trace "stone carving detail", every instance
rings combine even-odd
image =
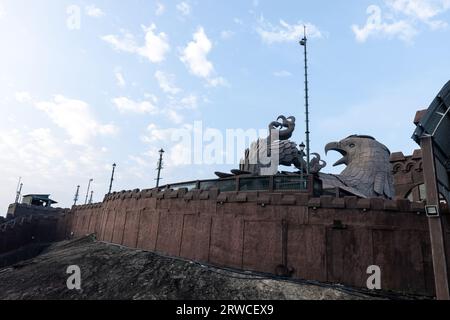
[[[318,174],[322,181],[324,190],[339,187],[362,197],[382,197],[391,199],[395,196],[391,163],[390,162],[390,152],[387,147],[377,141],[373,137],[367,136],[353,135],[339,142],[333,142],[328,144],[325,148],[326,153],[333,150],[341,153],[343,157],[333,165],[336,166],[344,164],[348,166],[340,175],[324,174]]]
[[[232,174],[216,172],[216,175],[221,178],[226,178],[234,176],[250,175],[254,176],[267,175],[274,175],[278,173],[278,165],[290,167],[293,166],[299,170],[298,174],[305,173],[307,166],[304,158],[306,155],[303,151],[299,149],[297,143],[289,140],[295,130],[296,122],[295,117],[291,117],[279,116],[277,120],[269,124],[269,134],[267,138],[259,139],[251,144],[250,148],[245,151],[244,157],[241,161],[239,170],[231,170]],[[317,173],[326,166],[326,162],[321,159],[319,154],[314,153],[311,155],[315,156],[310,163],[311,173]]]
[[[278,170],[278,166],[273,166],[273,161],[276,161],[278,155],[279,165],[288,166],[294,166],[301,171],[305,171],[306,163],[303,158],[306,154],[299,150],[296,143],[289,140],[291,138],[296,126],[296,121],[295,117],[291,117],[279,116],[277,120],[269,124],[269,134],[267,138],[259,139],[255,142],[251,144],[250,148],[245,151],[245,157],[241,160],[240,167],[240,171],[249,173],[255,175],[263,175],[276,174]]]

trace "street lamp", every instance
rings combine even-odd
[[[91,183],[93,182],[93,179],[90,179],[88,184],[87,193],[86,191],[85,206],[88,202],[88,200]]]
[[[303,141],[299,146],[300,151],[301,155],[301,160],[303,160],[305,154],[304,151],[306,147],[306,146]],[[304,175],[303,168],[304,170],[303,165],[303,161],[301,161],[301,180],[303,185],[304,181],[304,177],[303,173]]]
[[[74,199],[74,205],[75,207],[77,203],[79,198],[80,185],[78,185],[77,188]]]
[[[91,191],[90,195],[89,204],[92,204],[93,202],[93,197],[94,191]]]
[[[113,183],[114,179],[115,170],[117,166],[115,162],[112,166],[113,167],[112,172],[110,183],[109,190],[108,194],[111,194],[112,188]]]
[[[159,186],[161,178],[161,171],[163,168],[163,156],[165,152],[162,148],[159,152],[160,156],[157,167],[158,173],[156,181],[157,181],[156,188],[159,188]]]

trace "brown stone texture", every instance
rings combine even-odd
[[[419,195],[418,186],[424,183],[423,169],[422,154],[421,150],[415,150],[412,156],[405,156],[402,152],[393,153],[390,160],[392,167],[394,177],[395,191],[397,199],[405,199],[412,190],[413,201],[420,201]]]
[[[181,257],[191,259],[196,261],[205,262],[209,262],[210,238],[212,222],[212,218],[207,215],[194,214],[192,215],[184,215],[184,224],[181,245]]]
[[[144,209],[141,213],[138,234],[138,241],[137,247],[141,249],[154,251],[156,248],[156,243],[158,232],[159,223],[159,219],[160,213],[155,210],[149,209]]]
[[[181,239],[182,235],[184,218],[183,215],[177,214],[172,214],[166,210],[162,210],[160,216],[157,239],[156,246],[156,251],[162,253],[172,256],[180,256]]]

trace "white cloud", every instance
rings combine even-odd
[[[234,36],[234,32],[229,30],[225,30],[221,32],[221,37],[223,40],[227,40],[233,37]]]
[[[284,70],[280,70],[282,71],[277,71],[272,74],[276,77],[288,77],[292,76],[292,73],[288,71]]]
[[[129,33],[125,33],[122,38],[115,35],[107,35],[102,37],[102,40],[112,45],[115,50],[127,52],[131,53],[135,53],[136,52],[138,48],[135,42],[134,36],[133,35]]]
[[[31,102],[32,100],[31,94],[28,92],[23,91],[21,92],[16,92],[15,95],[16,101],[18,101],[20,103],[24,103]]]
[[[114,98],[112,102],[121,113],[129,113],[127,112],[143,114],[145,113],[154,114],[158,113],[158,109],[155,105],[157,102],[157,98],[154,96],[150,96],[148,101],[135,101],[130,99],[126,97],[122,97]]]
[[[111,167],[106,172],[102,169],[106,163],[110,163],[110,159],[106,159],[109,155],[99,152],[97,147],[82,145],[75,145],[68,143],[56,132],[49,128],[43,127],[25,127],[19,122],[16,129],[0,127],[0,175],[2,179],[0,186],[0,215],[6,212],[7,205],[13,201],[13,191],[17,184],[18,177],[22,176],[23,188],[23,194],[30,193],[51,193],[53,198],[59,202],[57,206],[68,207],[73,204],[73,197],[77,184],[86,183],[82,188],[86,187],[89,178],[95,177],[94,185],[96,193],[100,195],[107,191]]]
[[[187,46],[183,50],[180,59],[187,67],[191,74],[204,79],[207,81],[207,85],[215,87],[220,86],[227,85],[226,80],[221,77],[214,77],[215,72],[213,64],[207,57],[213,47],[212,43],[204,31],[203,27],[199,27],[193,36],[193,41],[189,42]]]
[[[395,38],[397,37],[403,41],[410,42],[412,38],[416,35],[417,31],[409,22],[404,20],[396,21],[389,23],[383,21],[382,17],[382,13],[380,7],[374,5],[367,7],[367,14],[370,15],[366,23],[363,27],[359,27],[353,24],[352,29],[358,42],[364,42],[371,36],[384,36],[390,38]]]
[[[174,123],[176,124],[180,124],[183,123],[184,117],[178,112],[172,109],[168,109],[166,112],[167,117]]]
[[[157,125],[153,124],[149,124],[146,130],[147,134],[141,137],[142,142],[151,143],[159,141],[170,141],[173,129],[162,129],[157,126]]]
[[[157,16],[161,16],[165,12],[165,8],[164,4],[158,2],[156,5],[157,7],[155,13]]]
[[[213,64],[209,60],[208,62],[207,56],[212,49],[212,44],[205,33],[204,29],[201,26],[193,36],[193,41],[189,43],[183,51],[182,55],[181,60],[188,68],[191,73],[199,77],[208,78],[214,70]]]
[[[146,135],[142,137],[142,141],[151,145],[152,145],[152,150],[146,153],[147,156],[152,156],[156,155],[161,146],[165,145],[164,149],[166,152],[164,159],[167,159],[165,163],[170,163],[171,168],[185,165],[191,163],[192,151],[191,146],[186,144],[184,140],[180,141],[179,133],[184,133],[191,135],[193,131],[192,125],[185,124],[174,128],[161,129],[156,124],[150,124],[147,129]]]
[[[219,86],[229,87],[230,85],[227,80],[222,77],[218,77],[214,78],[211,78],[207,79],[207,84],[205,84],[209,87],[221,87]]]
[[[169,74],[161,71],[156,71],[155,76],[158,82],[161,89],[165,92],[173,95],[177,94],[182,90],[178,88],[174,85],[175,80],[175,76],[173,74]]]
[[[102,10],[94,5],[87,5],[85,9],[87,15],[91,17],[98,18],[104,16],[105,14]]]
[[[164,32],[156,33],[155,34],[156,26],[154,23],[149,27],[142,26],[145,33],[145,42],[143,46],[136,45],[135,37],[131,33],[126,33],[121,37],[114,35],[107,35],[102,37],[102,39],[112,45],[113,48],[119,51],[134,53],[146,58],[153,63],[158,63],[164,61],[166,55],[170,50],[170,46],[168,40],[168,36]]]
[[[197,109],[198,105],[198,98],[196,95],[192,94],[190,95],[185,97],[180,100],[179,105],[182,109],[191,109],[189,110]]]
[[[168,38],[166,34],[162,32],[158,34],[154,33],[154,30],[156,30],[156,26],[153,23],[149,28],[143,27],[146,33],[145,38],[145,46],[138,49],[138,53],[143,56],[148,58],[150,61],[155,63],[165,61],[165,56],[170,50],[170,46],[168,42]]]
[[[323,36],[321,31],[314,25],[310,23],[305,23],[299,22],[296,24],[290,24],[280,19],[279,25],[274,25],[266,21],[262,16],[259,20],[259,24],[256,30],[259,35],[264,43],[270,44],[288,42],[297,42],[303,37],[304,33],[304,25],[307,29],[307,36],[310,38],[322,38]]]
[[[55,95],[53,101],[45,101],[36,103],[36,107],[40,110],[46,113],[55,124],[66,131],[70,138],[70,143],[81,145],[87,145],[93,136],[100,135],[112,135],[116,133],[118,129],[114,125],[110,124],[105,125],[98,122],[97,121],[92,113],[89,105],[85,102],[78,100],[72,100],[60,95]]]
[[[450,9],[450,0],[385,0],[387,6],[394,11],[420,20],[429,23],[434,21],[430,20],[434,18],[438,15]]]
[[[369,16],[364,26],[353,25],[352,29],[358,42],[364,42],[370,37],[385,37],[389,39],[397,38],[410,44],[415,36],[419,33],[420,23],[424,23],[429,26],[432,30],[442,29],[448,26],[447,22],[435,18],[450,9],[450,0],[385,0],[386,10],[385,14],[378,5],[372,5],[367,8],[367,13]]]
[[[124,87],[126,86],[126,82],[124,77],[122,73],[118,71],[115,74],[116,79],[117,83],[118,86],[120,87]]]
[[[191,11],[191,6],[187,3],[183,1],[184,2],[179,3],[176,7],[179,12],[183,15],[188,16],[186,15],[190,15]]]

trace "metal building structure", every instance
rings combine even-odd
[[[445,236],[443,230],[443,220],[440,212],[442,201],[441,199],[445,199],[448,204],[450,200],[450,80],[439,93],[430,106],[427,111],[419,112],[420,116],[416,118],[417,127],[412,138],[421,146],[423,154],[423,171],[426,190],[427,214],[429,218],[429,224],[435,279],[436,294],[438,299],[446,300],[450,300],[448,276],[448,268],[446,256],[446,249]]]

